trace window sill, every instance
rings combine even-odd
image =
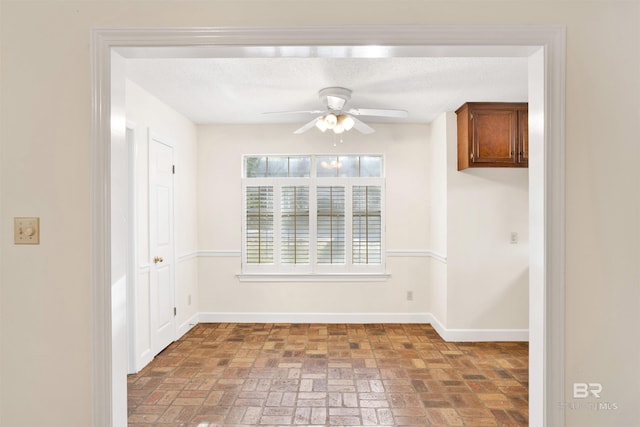
[[[237,274],[236,276],[240,282],[382,282],[387,280],[392,275],[384,273],[354,273],[332,274],[292,274],[280,273],[262,274],[250,273],[248,274]]]

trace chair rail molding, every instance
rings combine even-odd
[[[92,98],[91,169],[91,265],[93,426],[110,426],[122,419],[123,414],[114,414],[114,407],[122,408],[127,396],[113,395],[114,374],[112,363],[113,355],[126,349],[112,348],[111,267],[111,232],[110,199],[112,192],[110,169],[112,161],[110,147],[113,130],[123,131],[126,124],[112,119],[113,102],[122,102],[111,94],[113,82],[122,83],[125,77],[123,70],[112,69],[112,54],[125,58],[145,57],[207,57],[233,55],[237,57],[300,56],[344,56],[365,58],[402,56],[517,56],[529,58],[530,70],[533,63],[542,70],[534,76],[540,80],[533,84],[530,71],[530,86],[544,93],[531,97],[530,104],[541,117],[529,134],[541,143],[530,154],[530,175],[540,188],[532,198],[539,213],[529,227],[541,235],[540,242],[531,245],[530,276],[535,291],[530,291],[530,425],[564,426],[564,416],[556,403],[564,400],[564,250],[565,240],[564,217],[564,106],[566,55],[566,29],[561,25],[343,25],[333,26],[203,28],[113,28],[93,29],[91,37],[91,94]]]

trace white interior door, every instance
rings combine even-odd
[[[175,325],[174,282],[174,221],[173,176],[173,148],[151,135],[149,142],[149,205],[150,275],[150,325],[151,333],[150,342],[152,351],[155,356],[168,345],[175,340],[176,329]]]

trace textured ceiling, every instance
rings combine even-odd
[[[306,115],[264,115],[263,112],[324,109],[317,92],[324,87],[338,86],[350,88],[353,92],[347,108],[386,108],[408,110],[409,116],[405,119],[383,119],[371,117],[360,117],[366,122],[429,123],[444,111],[453,111],[466,101],[527,101],[527,58],[520,57],[498,58],[408,58],[391,58],[193,58],[185,59],[127,59],[127,74],[131,80],[197,124],[216,123],[220,124],[303,123],[311,118]]]

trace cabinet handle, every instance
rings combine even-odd
[[[511,151],[511,156],[515,155],[514,154],[514,151]]]
[[[155,256],[153,260],[155,264],[160,263],[162,263],[164,261],[162,257],[156,256]]]
[[[522,151],[518,154],[521,156],[525,155],[524,154],[524,152]]]

